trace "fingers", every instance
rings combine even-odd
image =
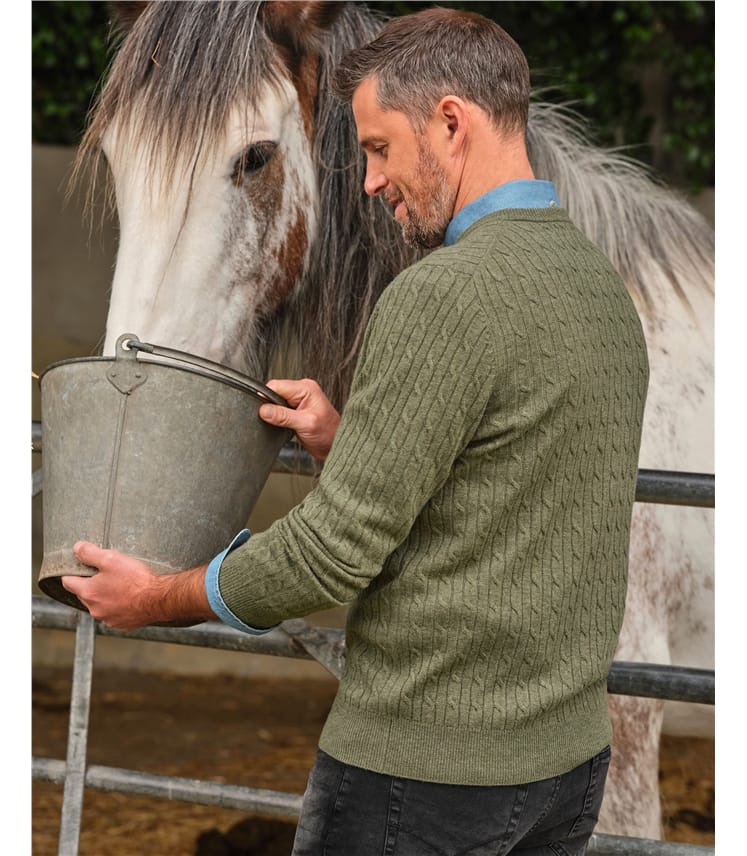
[[[293,428],[295,431],[295,426],[291,424],[294,421],[293,416],[294,411],[290,409],[272,404],[262,404],[259,409],[259,414],[262,419],[270,424],[281,427]]]
[[[265,421],[276,426],[288,428],[294,431],[302,445],[315,457],[321,460],[325,459],[329,451],[340,420],[339,414],[316,382],[309,379],[296,380],[274,379],[266,383],[269,387],[287,400],[291,407],[283,407],[271,404],[262,404],[259,410],[260,417]]]
[[[61,583],[66,590],[75,595],[88,610],[93,618],[111,627],[123,630],[132,630],[146,625],[156,620],[161,603],[155,603],[159,588],[153,581],[158,579],[152,570],[140,560],[112,549],[103,549],[90,542],[80,541],[73,546],[73,553],[81,562],[98,571],[90,576],[65,575],[61,577]]]
[[[86,577],[71,576],[62,576],[60,579],[62,586],[68,591],[80,599],[81,595],[83,595],[86,587]]]
[[[80,541],[73,545],[73,553],[78,560],[87,566],[98,569],[109,564],[113,552],[105,550],[90,542]],[[60,578],[62,586],[77,597],[85,604],[90,592],[91,578],[86,576],[65,575]]]
[[[284,398],[293,407],[297,407],[310,398],[318,396],[326,397],[316,381],[307,378],[303,379],[272,379],[268,381],[266,385],[275,392]]]

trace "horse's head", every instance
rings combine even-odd
[[[190,351],[262,378],[267,370],[268,351],[276,346],[278,320],[299,297],[309,276],[335,276],[330,254],[313,250],[329,237],[336,258],[352,257],[346,231],[360,242],[358,206],[365,205],[352,121],[326,91],[326,73],[343,51],[347,29],[363,40],[367,30],[349,19],[358,13],[337,2],[181,2],[123,3],[125,34],[81,146],[81,160],[102,151],[110,167],[119,221],[119,245],[103,352],[112,353],[118,335],[131,331],[146,341]],[[348,208],[349,229],[320,236],[333,206]],[[350,349],[357,334],[348,318],[329,318],[329,338],[347,337]],[[340,172],[356,199],[344,195]],[[369,286],[371,304],[383,285]],[[379,279],[385,283],[393,267]]]

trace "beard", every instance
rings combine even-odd
[[[443,244],[445,232],[453,214],[454,196],[448,185],[446,173],[437,160],[430,145],[424,136],[418,139],[418,160],[413,181],[412,194],[404,200],[408,215],[402,225],[403,238],[410,246],[421,249],[432,249]]]

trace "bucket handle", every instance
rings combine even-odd
[[[291,407],[287,401],[268,387],[243,374],[223,365],[198,356],[177,350],[140,341],[135,334],[124,333],[118,338],[116,344],[116,359],[126,359],[137,358],[135,353],[131,358],[127,351],[141,351],[145,353],[176,360],[198,368],[218,380],[229,381],[272,403],[285,407]]]

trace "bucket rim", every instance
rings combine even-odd
[[[231,375],[220,374],[197,365],[181,364],[171,361],[165,360],[149,355],[147,359],[138,360],[141,364],[151,365],[178,370],[221,382],[232,387],[252,394],[271,403],[286,407],[290,407],[289,403],[284,398],[261,382],[228,367],[221,368],[231,371]],[[117,357],[108,355],[94,355],[87,357],[74,357],[52,362],[39,372],[37,381],[40,387],[43,379],[52,370],[74,364],[87,363],[117,363]]]

